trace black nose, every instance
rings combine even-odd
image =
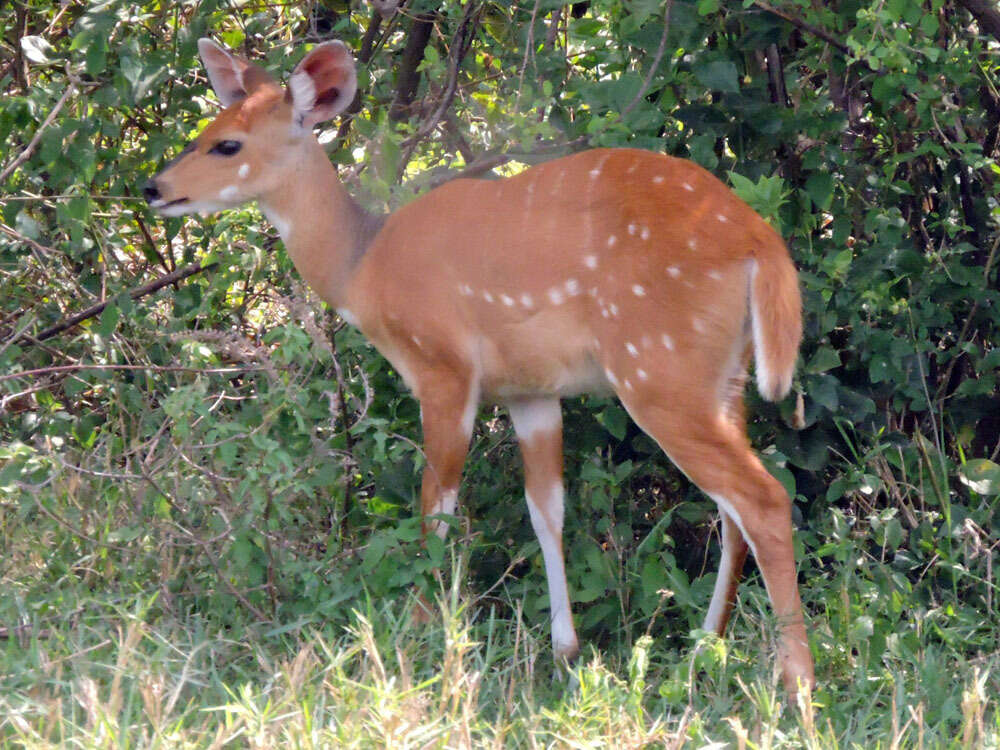
[[[153,179],[149,179],[143,188],[143,195],[147,202],[153,202],[161,197],[158,187]]]

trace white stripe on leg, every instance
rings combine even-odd
[[[457,508],[457,498],[458,494],[457,489],[451,489],[443,492],[441,498],[428,515],[433,516],[433,515],[442,514],[454,515]],[[445,538],[449,529],[449,525],[442,520],[434,521],[434,531],[441,539]]]
[[[730,588],[730,581],[735,573],[732,569],[734,563],[733,558],[733,552],[735,541],[731,537],[734,526],[726,522],[725,518],[721,518],[722,534],[722,553],[710,605],[703,625],[703,629],[722,635],[721,631],[722,621],[727,608]],[[721,514],[725,515],[725,511],[719,510]]]
[[[562,484],[558,482],[550,491],[549,495],[537,502],[526,491],[526,498],[531,520],[542,550],[546,571],[549,592],[553,650],[557,657],[574,655],[579,646],[573,625],[561,545],[561,534],[564,510],[564,496]]]

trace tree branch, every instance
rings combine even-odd
[[[397,88],[395,98],[390,106],[389,119],[397,122],[407,118],[419,85],[420,74],[418,68],[423,58],[435,21],[435,13],[423,13],[414,16],[407,37],[407,41],[397,74]]]
[[[23,335],[18,343],[30,345],[49,338],[103,312],[110,300],[106,300],[89,307],[40,332],[37,336]],[[201,272],[215,268],[219,264],[213,263],[204,266],[200,263],[195,263],[162,276],[155,280],[134,289],[129,292],[130,297],[135,300],[154,292],[166,286]]]
[[[1000,42],[1000,13],[994,0],[958,0],[958,4],[962,6],[968,10],[976,20],[982,31],[991,35]]]
[[[795,26],[823,40],[844,54],[849,54],[849,48],[826,30],[808,23],[797,17],[781,9],[774,7],[769,3],[758,0],[755,5],[764,10],[778,16]]]

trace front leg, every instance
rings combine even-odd
[[[444,540],[448,530],[448,524],[441,520],[431,520],[437,514],[452,514],[457,510],[458,490],[479,401],[479,385],[470,374],[433,372],[421,379],[421,418],[424,436],[425,465],[422,477],[421,498],[422,530],[425,536],[433,532]],[[426,622],[432,610],[425,597],[420,595],[420,606],[414,611],[414,620]]]
[[[421,387],[421,416],[426,464],[423,472],[421,494],[422,529],[425,535],[433,531],[443,539],[447,533],[448,525],[441,521],[432,522],[427,519],[439,513],[453,514],[457,507],[458,489],[479,402],[479,387],[470,376],[451,375],[442,377],[440,373],[435,373],[430,383]]]

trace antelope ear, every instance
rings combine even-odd
[[[202,38],[198,40],[199,53],[214,91],[222,104],[227,107],[247,97],[258,81],[259,76],[255,75],[255,69],[250,63],[234,55],[210,38]]]
[[[317,46],[307,54],[294,70],[289,80],[288,89],[296,123],[307,129],[318,123],[330,119],[347,108],[353,99],[357,88],[357,80],[353,58],[347,46],[340,41],[328,41]]]

